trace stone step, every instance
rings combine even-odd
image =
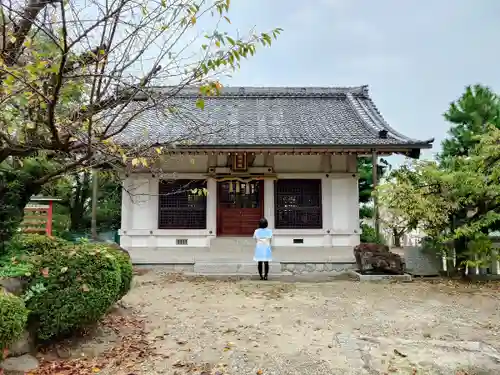
[[[194,273],[202,275],[216,274],[231,275],[250,275],[257,274],[257,262],[196,262],[194,265]],[[281,264],[278,262],[271,262],[269,275],[281,275]]]
[[[215,237],[210,242],[210,248],[220,250],[218,251],[225,250],[241,250],[246,249],[253,250],[255,244],[255,240],[250,237]]]

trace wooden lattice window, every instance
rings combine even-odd
[[[275,227],[278,229],[322,229],[322,203],[321,180],[317,179],[284,179],[275,181]]]
[[[206,195],[206,181],[202,180],[165,180],[159,182],[159,194],[158,229],[206,229],[207,204]]]

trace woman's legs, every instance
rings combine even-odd
[[[266,261],[264,263],[264,280],[267,280],[269,271],[269,263],[270,262]]]
[[[264,262],[260,261],[258,263],[258,270],[261,280],[263,279],[263,263]]]

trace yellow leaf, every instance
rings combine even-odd
[[[195,25],[197,20],[195,16],[192,16],[191,18],[191,22],[194,26]]]
[[[99,373],[101,371],[100,368],[94,367],[93,369],[92,367],[92,372],[95,373]]]
[[[159,147],[155,149],[158,154],[161,154],[162,153],[162,149],[163,148]]]
[[[132,159],[132,163],[131,161],[132,166],[137,166],[139,164],[139,160],[136,158]]]

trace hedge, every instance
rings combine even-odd
[[[28,319],[28,311],[22,299],[11,294],[7,293],[0,288],[0,361],[2,358],[4,349],[21,337],[26,327]]]
[[[36,330],[38,339],[44,340],[69,333],[99,320],[117,300],[121,298],[130,289],[131,273],[130,260],[123,258],[119,252],[104,245],[86,244],[75,244],[64,240],[37,235],[24,235],[12,241],[12,249],[28,255],[36,270],[30,278],[25,294],[26,306],[30,311],[29,323]]]
[[[125,252],[119,248],[108,246],[107,249],[109,251],[115,256],[121,271],[121,284],[117,300],[119,300],[124,296],[130,291],[132,282],[133,274],[133,267],[130,258],[129,254]]]

